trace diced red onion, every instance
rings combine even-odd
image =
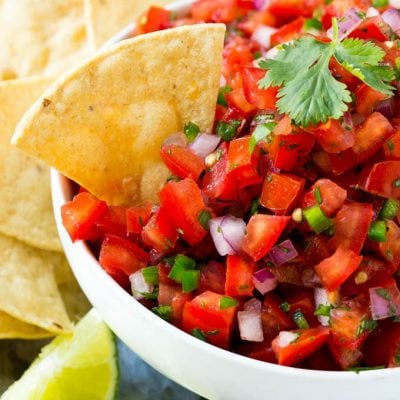
[[[241,219],[228,214],[222,219],[221,225],[222,233],[225,239],[233,249],[237,252],[241,250],[244,237],[246,230],[246,223]]]
[[[384,12],[381,16],[384,21],[390,26],[394,33],[399,34],[400,32],[400,15],[398,10],[394,8],[390,8]]]
[[[240,336],[242,340],[257,342],[262,342],[264,339],[261,317],[261,302],[254,298],[245,303],[244,307],[244,311],[238,311],[238,321]]]
[[[259,10],[264,10],[267,6],[269,2],[269,0],[254,0],[254,5],[256,10],[261,11]]]
[[[394,316],[400,315],[400,296],[398,292],[394,293],[391,289],[379,287],[369,288],[370,304],[371,312],[373,320],[378,320],[383,319]]]
[[[389,0],[389,5],[394,8],[399,9],[400,9],[400,0]]]
[[[170,135],[164,140],[163,145],[178,145],[184,147],[186,147],[188,143],[188,142],[187,138],[185,134],[181,132],[177,132]]]
[[[395,105],[394,104],[394,97],[390,97],[392,98],[386,99],[378,103],[375,110],[379,112],[384,116],[389,119],[393,118]]]
[[[338,22],[338,27],[339,35],[338,39],[341,40],[349,35],[354,29],[358,27],[362,21],[362,19],[354,8],[350,8],[346,13]],[[327,36],[331,39],[333,38],[333,28],[331,27],[327,32]]]
[[[375,8],[373,7],[369,7],[366,13],[366,17],[368,18],[378,16],[380,15],[379,11]]]
[[[328,306],[332,305],[329,298],[329,293],[326,289],[322,288],[316,288],[314,292],[315,305],[317,309],[320,305]],[[330,320],[329,316],[317,316],[317,318],[321,325],[325,326],[329,326],[329,320]]]
[[[233,255],[237,253],[230,245],[223,235],[221,225],[222,222],[225,217],[219,217],[217,218],[210,219],[209,224],[210,233],[217,251],[221,256],[228,255]]]
[[[287,331],[281,331],[276,339],[278,346],[282,348],[286,347],[291,343],[295,341],[299,336],[299,334],[295,332]]]
[[[153,285],[149,285],[145,280],[143,275],[142,270],[139,270],[129,276],[129,278],[131,285],[132,294],[135,299],[140,300],[144,298],[144,293],[152,293],[154,288],[154,286]]]
[[[354,127],[353,121],[351,113],[347,111],[347,112],[344,113],[343,118],[341,125],[345,130],[352,130]]]
[[[210,154],[216,149],[220,142],[220,137],[213,135],[204,133],[198,135],[195,139],[189,146],[192,151],[200,157],[204,158]]]
[[[255,272],[253,276],[253,282],[256,289],[263,295],[275,289],[277,285],[277,280],[276,278],[270,270],[266,268],[265,268]]]
[[[278,30],[275,28],[264,25],[262,25],[256,29],[253,33],[251,37],[251,39],[255,41],[262,47],[266,49],[270,48],[271,44],[271,36]]]
[[[298,256],[298,253],[294,246],[292,242],[288,239],[275,246],[270,250],[268,254],[270,258],[275,265],[280,265],[285,263],[289,261]]]
[[[352,114],[353,126],[357,126],[364,122],[366,118],[362,114],[354,113],[356,114]]]

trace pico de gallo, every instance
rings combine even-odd
[[[87,239],[105,271],[137,299],[159,316],[199,339],[251,358],[282,365],[321,370],[346,370],[400,366],[400,226],[400,17],[398,0],[198,0],[184,19],[167,10],[152,6],[137,27],[135,35],[203,21],[226,23],[227,32],[223,54],[221,85],[216,106],[215,122],[211,132],[201,132],[194,121],[187,121],[183,132],[172,135],[160,149],[161,158],[172,174],[159,193],[159,204],[145,204],[126,207],[109,206],[82,188],[62,209],[63,222],[73,241]]]

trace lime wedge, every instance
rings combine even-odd
[[[38,357],[20,379],[9,388],[2,396],[0,400],[14,400],[18,399],[31,400],[107,400],[116,398],[118,378],[117,351],[114,336],[108,327],[103,323],[95,310],[91,310],[78,324],[71,335],[57,337],[51,343],[44,347]]]

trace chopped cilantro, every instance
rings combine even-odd
[[[195,138],[196,138],[200,131],[200,128],[196,124],[191,121],[189,121],[184,127],[184,133],[187,137],[189,142],[193,142]]]
[[[238,305],[238,301],[236,299],[229,296],[223,296],[220,301],[220,309],[224,309],[236,306]]]
[[[338,40],[338,26],[336,18],[332,20],[334,36],[332,42],[322,42],[311,36],[304,36],[290,44],[283,44],[275,59],[268,59],[260,61],[260,67],[267,70],[265,77],[259,83],[259,88],[267,88],[271,86],[280,86],[277,105],[278,109],[281,113],[288,114],[296,124],[304,127],[326,121],[330,118],[339,119],[348,108],[348,104],[351,100],[350,92],[344,83],[338,81],[333,77],[329,67],[330,60],[333,56],[348,71],[372,88],[386,95],[391,95],[394,89],[390,84],[394,77],[394,70],[380,64],[386,53],[372,42],[354,38],[347,38],[342,41]]]
[[[172,314],[172,307],[168,305],[160,305],[156,307],[154,307],[150,310],[163,319],[167,321],[170,321]]]
[[[304,29],[306,32],[310,30],[321,30],[323,29],[322,24],[319,20],[315,18],[310,18],[312,19],[307,19],[304,24]]]
[[[370,332],[376,329],[378,325],[376,320],[363,319],[358,327],[356,332],[357,336],[359,336],[365,332]]]
[[[375,293],[382,298],[388,301],[391,301],[391,297],[387,290],[383,288],[377,288],[376,290],[375,288]]]
[[[198,328],[194,328],[191,332],[192,335],[200,340],[205,341],[206,341],[206,336],[203,330],[202,330]]]
[[[250,214],[251,216],[257,213],[259,205],[260,205],[260,199],[258,198],[252,200],[250,210]]]
[[[287,312],[291,311],[290,310],[290,304],[288,302],[284,302],[282,303],[281,303],[279,307],[282,311]]]
[[[372,7],[377,8],[383,8],[388,6],[389,4],[389,0],[372,0]]]
[[[384,366],[375,366],[373,367],[356,367],[348,368],[345,370],[349,371],[357,373],[357,374],[363,371],[375,370],[387,368]]]
[[[332,305],[319,304],[317,308],[314,313],[314,315],[319,316],[324,316],[329,317],[332,309]]]
[[[207,230],[209,229],[209,221],[211,218],[211,214],[210,212],[206,210],[202,210],[199,214],[197,218],[198,221],[206,231]]]
[[[223,86],[222,88],[221,86],[218,93],[217,104],[225,107],[229,106],[228,105],[225,96],[225,94],[230,92],[233,89],[229,86]]]

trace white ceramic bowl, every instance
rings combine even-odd
[[[398,400],[400,396],[400,368],[383,370],[367,371],[361,373],[313,371],[275,365],[247,358],[218,348],[203,342],[187,334],[164,321],[136,301],[106,274],[84,242],[72,243],[61,222],[60,207],[71,198],[71,187],[68,180],[53,170],[52,175],[52,191],[54,208],[59,234],[66,254],[77,280],[90,301],[113,331],[135,352],[153,367],[171,379],[210,400],[259,400],[263,399],[276,400],[377,400]],[[171,10],[184,14],[190,6],[191,1],[177,1],[169,6]],[[105,45],[107,46],[126,38],[132,30],[132,24]]]

